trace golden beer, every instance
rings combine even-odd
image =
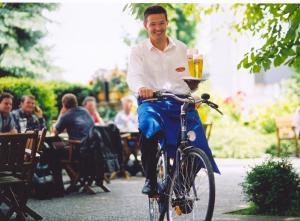
[[[199,79],[202,79],[203,65],[203,56],[201,55],[196,55],[194,58],[194,76],[192,77],[195,77]]]
[[[187,57],[189,72],[191,77],[195,77],[195,67],[194,60],[193,58],[195,54],[198,54],[198,50],[194,48],[191,48],[187,50]]]
[[[195,77],[195,67],[193,57],[188,57],[188,64],[189,72],[192,77]]]

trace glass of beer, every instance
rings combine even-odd
[[[194,55],[198,54],[198,50],[196,49],[188,49],[187,52],[187,56],[188,64],[189,72],[191,76],[191,77],[195,77],[195,68],[194,59]]]
[[[194,71],[195,75],[194,73],[195,76],[193,76],[199,79],[202,79],[203,65],[203,55],[199,54],[194,54],[193,58],[194,64]]]

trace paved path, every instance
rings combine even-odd
[[[144,182],[144,178],[134,177],[128,180],[118,179],[113,181],[109,186],[113,192],[104,194],[99,188],[97,195],[87,195],[82,193],[78,193],[62,198],[58,198],[50,200],[30,200],[29,205],[43,216],[45,221],[60,221],[64,220],[69,221],[81,220],[114,221],[139,221],[148,220],[147,197],[139,193]],[[226,215],[223,213],[245,207],[247,205],[242,200],[240,183],[241,183],[250,165],[252,166],[262,161],[262,159],[240,160],[233,160],[227,159],[225,160],[216,159],[223,175],[216,175],[216,200],[214,216],[214,220],[219,221],[225,221],[229,220],[236,221],[276,221],[287,220],[289,221],[300,220],[300,218],[285,217],[247,216]],[[300,174],[300,159],[292,159],[293,163]]]

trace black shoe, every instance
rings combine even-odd
[[[156,187],[156,185],[157,187],[156,182],[151,181],[150,179],[146,179],[145,183],[142,189],[142,193],[148,195],[154,194],[157,193]]]

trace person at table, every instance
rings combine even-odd
[[[11,113],[13,100],[13,96],[11,94],[4,92],[0,94],[0,134],[5,133],[17,133],[17,131],[15,128],[15,123],[13,119],[13,117]]]
[[[90,129],[94,126],[94,122],[91,116],[85,108],[78,106],[78,102],[76,96],[70,93],[66,93],[62,98],[62,108],[60,114],[56,123],[54,127],[53,131],[56,137],[66,129],[68,136],[70,140],[81,140],[87,136]],[[58,149],[56,150],[52,149],[51,154],[51,161],[50,165],[53,171],[55,182],[58,187],[58,195],[62,195],[64,190],[61,171],[62,171],[62,167],[60,161],[62,159],[66,157],[67,153],[65,149]],[[74,147],[73,158],[79,158],[79,145]]]
[[[66,129],[69,139],[81,140],[82,139],[88,135],[90,129],[94,126],[94,122],[91,116],[88,111],[84,108],[78,106],[78,102],[76,97],[74,94],[68,93],[69,94],[65,94],[62,98],[62,108],[60,112],[60,115],[57,122],[54,127],[54,134],[57,135],[61,133]]]
[[[91,96],[88,96],[83,100],[82,105],[90,114],[95,124],[102,125],[104,125],[104,123],[103,119],[102,119],[97,111],[96,106],[96,100],[95,98]]]
[[[122,102],[122,109],[116,116],[114,122],[121,132],[138,132],[138,123],[137,116],[131,112],[133,102],[128,95],[121,100]]]
[[[36,105],[35,97],[32,95],[23,95],[21,99],[20,107],[19,109],[13,110],[12,114],[16,125],[16,128],[19,133],[25,131],[25,129],[29,130],[33,130],[37,129],[40,130],[47,126],[46,125],[45,120],[43,116],[43,111],[37,106]]]

